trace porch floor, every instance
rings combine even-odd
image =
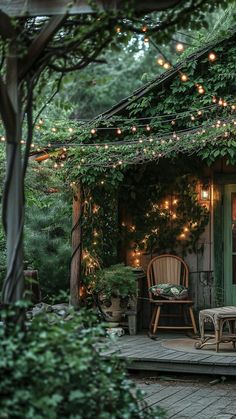
[[[142,333],[134,336],[126,335],[118,338],[114,341],[109,341],[107,350],[102,353],[106,357],[114,353],[121,358],[128,360],[128,370],[153,371],[162,371],[178,373],[206,374],[230,376],[236,376],[236,352],[231,343],[220,344],[220,353],[215,353],[215,345],[209,346],[203,349],[195,349],[194,345],[198,341],[183,334],[161,333],[155,339],[151,339],[147,334]]]

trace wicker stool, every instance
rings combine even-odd
[[[216,345],[216,352],[220,351],[219,350],[219,344],[222,342],[232,342],[235,349],[236,335],[235,329],[236,315],[236,306],[229,306],[227,307],[223,307],[201,310],[199,313],[200,342],[197,342],[195,346],[197,349],[201,349],[206,345]],[[210,321],[213,323],[214,329],[214,334],[205,334],[205,323]],[[227,333],[223,331],[224,322],[228,322],[229,332]],[[213,339],[213,341],[209,342],[210,339]]]

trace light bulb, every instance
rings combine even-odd
[[[136,132],[137,131],[137,127],[136,126],[132,126],[131,130],[133,131],[131,132]]]
[[[119,136],[122,132],[120,128],[117,128],[117,131],[116,131]]]
[[[151,127],[148,125],[146,125],[146,130],[149,131],[151,130]]]
[[[165,62],[163,66],[165,69],[169,69],[170,68],[170,64],[167,62],[166,63]]]
[[[175,48],[177,48],[175,49],[179,52],[182,52],[184,49],[184,45],[181,43],[177,43]]]
[[[217,58],[215,53],[214,52],[210,52],[208,56],[209,60],[212,61],[212,62],[216,60],[216,58]]]
[[[162,59],[161,57],[157,59],[157,63],[162,66],[164,65],[164,62],[163,57]]]
[[[188,76],[185,74],[181,74],[181,78],[180,76],[181,81],[186,82],[188,80]]]
[[[205,91],[203,87],[201,86],[199,86],[198,89],[199,94],[204,94]]]

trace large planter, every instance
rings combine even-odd
[[[124,321],[124,317],[128,309],[129,302],[129,298],[127,297],[123,298],[116,296],[108,297],[104,294],[100,294],[99,296],[99,300],[100,306],[102,310],[106,316],[106,319],[111,322],[119,322]]]

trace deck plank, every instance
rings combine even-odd
[[[179,349],[166,345],[166,336],[162,339],[160,335],[156,340],[151,339],[146,335],[140,335],[132,336],[126,335],[118,338],[116,342],[110,341],[106,349],[102,352],[102,356],[108,357],[115,353],[118,357],[128,361],[128,369],[133,369],[162,371],[202,373],[213,374],[236,375],[236,350],[235,355],[231,353],[223,352],[223,349],[219,354],[212,350],[194,350],[194,340],[192,345],[186,346],[186,351],[184,345]],[[169,335],[167,340],[170,341],[172,335]]]

